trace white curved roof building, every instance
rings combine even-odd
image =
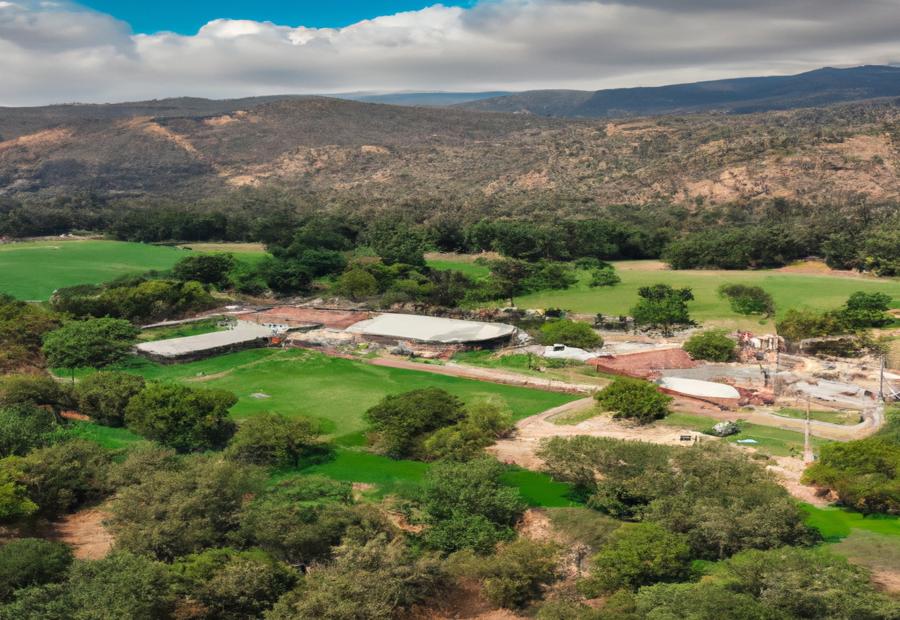
[[[424,343],[451,344],[480,343],[508,338],[515,334],[516,327],[505,324],[462,320],[428,316],[386,313],[354,324],[346,329],[347,332],[369,337],[414,341]]]

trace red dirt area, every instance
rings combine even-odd
[[[274,323],[287,324],[293,326],[319,325],[335,329],[344,329],[358,322],[370,318],[369,313],[346,310],[334,310],[310,308],[302,308],[290,306],[282,306],[259,312],[249,312],[236,315],[239,319],[263,324]]]
[[[103,558],[109,553],[114,541],[113,537],[105,527],[102,522],[110,516],[107,512],[94,508],[89,508],[66,516],[51,525],[49,538],[62,542],[72,547],[76,558],[84,560],[94,560]]]
[[[647,378],[656,371],[664,369],[683,368],[693,368],[698,364],[681,348],[667,349],[634,353],[624,355],[596,358],[588,361],[587,363],[597,367],[598,371],[626,375],[639,378]]]

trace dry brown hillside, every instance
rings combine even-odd
[[[896,199],[900,190],[900,102],[876,101],[834,107],[737,116],[715,115],[666,116],[617,122],[549,119],[532,116],[447,109],[400,107],[318,98],[276,101],[213,116],[95,118],[52,123],[0,142],[0,192],[7,194],[57,194],[84,189],[111,194],[154,194],[193,198],[225,193],[241,187],[272,187],[318,195],[329,201],[351,200],[372,205],[447,202],[493,206],[509,212],[544,200],[584,206],[665,201],[688,204],[784,197],[810,202],[831,201],[862,194],[879,201]]]

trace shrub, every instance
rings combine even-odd
[[[719,289],[719,295],[729,299],[731,309],[737,313],[747,315],[759,314],[768,317],[774,315],[775,309],[774,301],[771,295],[760,287],[741,284],[724,284]]]
[[[238,400],[233,394],[223,390],[196,389],[177,384],[151,383],[141,392],[132,398],[126,408],[125,421],[129,429],[150,439],[155,440],[180,452],[200,451],[223,448],[235,431],[235,423],[229,418],[228,411]]]
[[[614,286],[621,282],[621,278],[611,266],[599,269],[593,269],[591,276],[591,280],[589,284],[590,288]]]
[[[53,367],[70,369],[81,368],[101,368],[120,361],[127,356],[138,333],[137,328],[127,321],[121,319],[104,318],[70,322],[45,336],[43,351],[48,363]]]
[[[125,411],[130,400],[144,389],[145,383],[144,378],[123,372],[103,371],[88,376],[78,383],[75,390],[79,405],[80,412],[100,424],[115,427],[121,427],[124,423]]]
[[[603,341],[597,332],[587,323],[565,319],[557,319],[546,322],[541,326],[539,337],[541,343],[547,345],[560,344],[589,350],[602,347]]]
[[[831,488],[836,492],[842,503],[864,513],[879,513],[900,514],[900,486],[897,482],[900,475],[900,446],[897,442],[877,437],[843,443],[835,443],[822,446],[818,460],[804,472],[804,482]]]
[[[656,420],[664,418],[670,413],[669,406],[672,398],[660,392],[654,384],[642,380],[619,377],[615,379],[612,383],[596,394],[596,399],[605,410],[614,412],[614,418],[626,418],[634,420],[641,424],[648,424]]]
[[[339,277],[335,286],[335,292],[341,295],[348,297],[353,300],[361,300],[375,295],[378,291],[378,284],[374,276],[366,270],[358,267],[354,267],[345,272]]]
[[[311,454],[321,447],[318,441],[319,431],[315,422],[305,418],[288,418],[279,414],[260,414],[242,422],[229,444],[225,454],[230,458],[245,463],[276,467],[287,467],[296,466],[302,458]]]
[[[173,273],[176,278],[182,281],[194,281],[209,285],[213,285],[220,288],[227,286],[229,274],[236,264],[236,260],[232,254],[204,254],[193,256],[188,256],[180,260],[173,268]]]
[[[60,428],[54,415],[46,409],[32,405],[23,404],[0,408],[0,458],[11,456],[23,456],[33,449],[47,446],[54,441]]]
[[[634,320],[635,326],[659,329],[666,335],[670,335],[674,326],[688,326],[694,324],[690,317],[687,302],[695,299],[690,288],[675,289],[667,284],[658,284],[640,288],[638,293],[639,299],[636,305],[631,308],[630,313]]]
[[[492,401],[482,401],[469,406],[466,412],[466,417],[455,425],[439,429],[426,439],[423,445],[423,452],[429,459],[444,459],[460,461],[470,460],[482,454],[483,449],[511,431],[513,427],[511,412],[503,404]]]
[[[711,330],[693,335],[684,343],[683,348],[693,359],[717,362],[727,362],[732,360],[735,355],[736,343],[727,334],[724,330]]]
[[[552,544],[535,542],[527,539],[520,539],[514,542],[504,545],[495,554],[484,560],[478,571],[481,579],[485,596],[496,605],[507,608],[520,608],[541,597],[544,588],[558,579],[559,575],[557,568],[559,550]]]

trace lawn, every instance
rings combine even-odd
[[[618,286],[591,289],[588,285],[590,274],[584,271],[579,273],[579,282],[567,290],[549,290],[523,296],[516,299],[517,306],[524,308],[540,308],[557,307],[579,313],[601,313],[613,316],[627,314],[636,301],[638,288],[659,283],[692,288],[695,298],[689,305],[692,317],[703,323],[760,331],[761,318],[738,315],[731,310],[727,301],[718,296],[718,288],[725,283],[738,283],[761,286],[773,295],[779,316],[788,309],[805,306],[821,309],[834,308],[842,305],[854,291],[883,292],[893,296],[895,307],[900,307],[900,279],[857,278],[842,276],[780,272],[771,270],[749,271],[697,270],[674,271],[660,268],[660,263],[653,261],[622,261],[614,263],[622,281]],[[464,270],[470,273],[481,266],[459,260],[438,260],[428,263],[440,268]],[[771,329],[771,321],[765,321],[766,329]]]
[[[354,440],[366,427],[362,414],[386,395],[427,387],[443,388],[468,402],[481,398],[500,397],[510,407],[516,420],[574,400],[576,396],[470,380],[409,370],[374,366],[351,360],[331,357],[312,351],[255,349],[185,364],[162,365],[143,360],[134,360],[125,369],[150,379],[187,381],[195,385],[232,391],[240,398],[232,412],[236,418],[242,419],[264,411],[278,412],[289,416],[302,415],[319,419],[326,434],[339,438],[341,445],[359,443]]]
[[[825,410],[811,410],[809,416],[811,420],[819,421],[842,425],[854,425],[860,423],[861,417],[859,412]],[[784,407],[775,412],[778,415],[798,419],[806,419],[806,410],[798,408]]]
[[[485,277],[489,274],[489,268],[485,265],[480,264],[470,261],[439,259],[427,259],[428,266],[439,270],[454,270],[459,271],[474,279],[479,279]]]
[[[58,288],[82,284],[93,284],[105,282],[124,275],[141,273],[150,270],[168,270],[189,252],[176,248],[136,243],[96,240],[62,240],[56,241],[25,242],[0,245],[0,292],[25,300],[46,300]]]
[[[160,327],[142,330],[137,338],[141,341],[151,341],[171,339],[204,334],[224,330],[219,325],[220,319],[215,318],[206,320],[169,326]]]
[[[736,444],[745,447],[751,447],[763,453],[778,456],[794,456],[801,455],[803,451],[804,437],[803,433],[749,423],[741,423],[742,431],[737,434],[727,437],[726,441],[734,443],[740,440],[752,439],[757,443],[741,444]],[[698,432],[709,430],[718,420],[702,416],[676,412],[670,415],[658,424],[689,429]],[[811,442],[814,450],[829,441],[816,437],[811,437]]]
[[[836,507],[819,508],[808,504],[800,504],[807,515],[806,523],[818,529],[827,542],[837,542],[846,538],[855,530],[861,530],[885,536],[900,537],[900,517],[879,514],[867,515]]]

